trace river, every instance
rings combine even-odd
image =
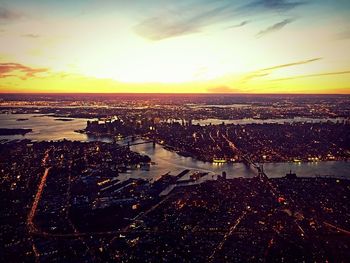
[[[151,166],[149,171],[138,169],[133,170],[122,176],[131,177],[153,178],[168,172],[175,174],[179,173],[185,169],[204,171],[209,173],[208,177],[220,173],[225,170],[228,178],[237,177],[251,177],[256,175],[256,171],[250,167],[242,163],[220,164],[206,163],[190,157],[183,157],[174,152],[164,149],[160,144],[153,147],[152,143],[131,146],[132,150],[149,156],[156,164]],[[70,121],[63,121],[51,116],[28,114],[0,114],[0,128],[30,128],[34,131],[25,135],[5,136],[0,136],[0,139],[12,140],[23,139],[28,139],[40,141],[45,140],[59,140],[63,139],[83,141],[102,141],[109,142],[112,140],[107,137],[95,137],[84,134],[74,132],[74,130],[85,129],[87,119],[74,119]],[[290,170],[297,173],[298,176],[306,176],[310,177],[319,175],[323,176],[350,177],[350,162],[334,161],[326,162],[302,163],[268,163],[264,164],[264,170],[269,177],[280,177],[285,175]],[[20,121],[17,119],[29,119]],[[141,142],[140,139],[134,142]]]

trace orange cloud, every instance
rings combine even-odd
[[[209,88],[206,90],[210,93],[238,93],[242,92],[242,90],[234,89],[227,86],[220,86],[216,87]]]
[[[33,68],[17,63],[0,63],[0,78],[13,77],[18,77],[22,79],[32,78],[37,76],[37,74],[41,73],[48,72],[48,68]],[[20,74],[17,73],[19,72]]]

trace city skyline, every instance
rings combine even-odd
[[[2,94],[0,102],[0,186],[2,197],[2,213],[0,227],[1,262],[159,262],[337,262],[346,262],[350,255],[350,201],[350,118],[350,95],[194,95],[90,94]]]
[[[66,1],[13,1],[0,1],[0,93],[209,93],[269,93],[350,94],[350,54],[346,51],[350,46],[350,3],[345,0],[332,1],[274,0],[226,1],[187,0],[177,1],[138,1],[126,3],[122,1]]]

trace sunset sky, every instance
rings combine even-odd
[[[222,0],[81,0],[0,0],[0,92],[127,92],[232,93],[350,93],[350,0]]]

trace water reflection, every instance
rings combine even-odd
[[[37,141],[46,140],[60,140],[65,139],[84,141],[89,138],[84,134],[73,132],[76,130],[83,129],[85,128],[87,119],[73,119],[70,121],[65,121],[59,120],[51,116],[42,115],[24,114],[0,114],[0,128],[29,128],[33,130],[31,133],[27,133],[25,136],[19,135],[4,136],[0,136],[0,139],[4,139],[13,140],[22,139],[39,140]],[[16,121],[19,119],[24,119],[21,121]]]
[[[228,178],[239,177],[252,177],[256,175],[256,171],[249,166],[242,163],[234,163],[216,164],[199,161],[190,157],[183,157],[174,152],[169,151],[157,144],[155,148],[150,144],[143,144],[139,145],[131,146],[131,149],[148,155],[158,164],[150,167],[152,172],[158,174],[163,174],[171,170],[174,174],[180,172],[185,169],[198,170],[216,174],[220,174],[226,170]],[[307,163],[268,163],[264,164],[264,169],[269,177],[281,177],[291,170],[297,173],[298,176],[326,176],[349,177],[350,166],[350,162],[331,161],[327,162]],[[148,177],[149,172],[143,171],[136,171],[135,175]]]
[[[150,171],[147,171],[139,169],[130,171],[130,173],[122,175],[125,177],[137,177],[152,178],[170,172],[173,174],[177,174],[186,169],[203,171],[208,172],[210,177],[213,174],[221,174],[223,170],[227,172],[227,177],[251,177],[256,175],[256,171],[243,163],[225,164],[215,164],[202,162],[190,157],[183,157],[174,152],[165,149],[160,145],[153,146],[153,144],[141,144],[130,147],[133,150],[148,155],[157,164],[151,166]],[[23,136],[19,135],[11,136],[0,136],[0,140],[3,139],[11,140],[27,138],[33,140],[59,140],[63,139],[85,141],[97,141],[110,142],[113,140],[109,137],[99,137],[73,132],[85,128],[87,119],[74,119],[68,122],[64,121],[60,121],[51,116],[26,114],[0,114],[0,128],[30,128],[34,131]],[[328,175],[340,177],[349,177],[350,166],[350,162],[319,162],[317,163],[303,163],[299,164],[291,163],[269,163],[264,165],[265,172],[271,177],[279,177],[283,176],[290,170],[296,172],[298,176],[305,176]],[[27,119],[29,120],[18,121],[16,119]],[[118,143],[127,144],[126,140]],[[137,140],[136,142],[142,142],[142,140]]]

